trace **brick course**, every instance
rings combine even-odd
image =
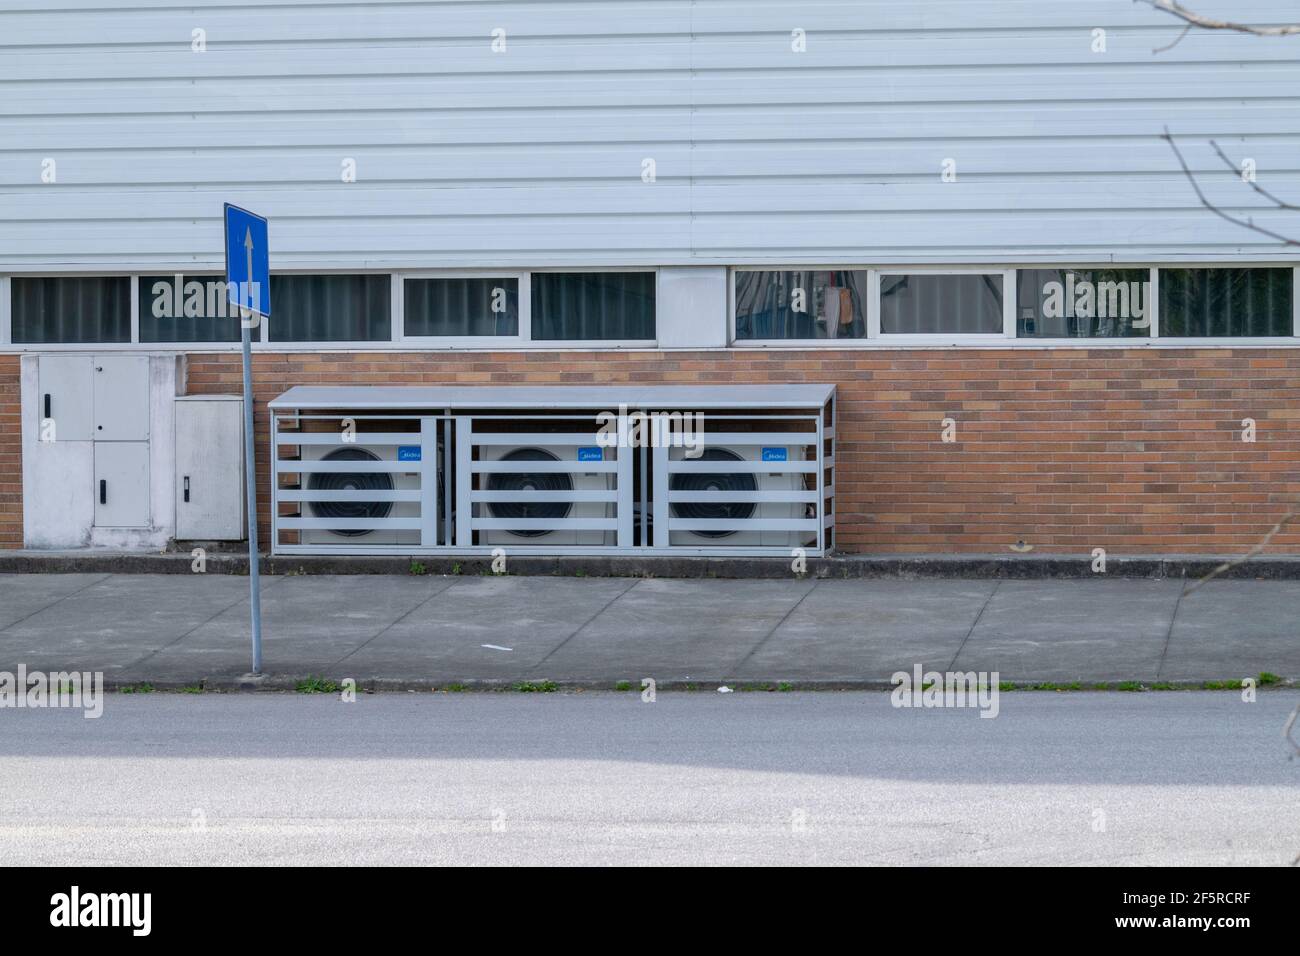
[[[838,386],[838,549],[867,553],[1004,552],[1021,539],[1039,552],[1084,553],[1101,546],[1113,554],[1238,553],[1255,545],[1300,499],[1300,349],[742,350],[703,352],[403,352],[259,354],[254,357],[259,488],[267,488],[268,401],[291,386],[305,384],[548,384],[829,382]],[[20,521],[16,357],[0,355],[0,420],[9,425],[0,436],[0,547],[20,546]],[[190,393],[238,393],[241,380],[238,354],[191,354],[188,377]],[[1299,520],[1274,537],[1267,552],[1300,554]],[[956,420],[956,443],[941,442],[941,419]],[[1257,442],[1241,441],[1243,418],[1257,420]],[[262,535],[269,535],[264,501]]]
[[[21,420],[20,411],[20,361],[18,355],[0,355],[0,548],[21,548],[23,535],[22,518]]]

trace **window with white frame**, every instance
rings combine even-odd
[[[238,307],[230,304],[227,285],[222,275],[142,275],[138,278],[137,305],[140,343],[210,343],[239,342],[242,336]]]
[[[388,274],[273,274],[271,278],[272,315],[266,322],[270,342],[314,343],[390,341],[392,337],[391,279]]]
[[[607,272],[533,272],[530,276],[531,337],[533,341],[653,341],[656,337],[656,272],[652,271]]]
[[[10,313],[12,342],[16,344],[117,344],[132,342],[130,293],[131,280],[129,276],[63,277],[15,277],[10,278]]]
[[[446,338],[513,337],[521,335],[520,277],[503,276],[463,276],[409,277],[403,278],[402,295],[403,337],[408,338]]]
[[[1159,270],[1160,336],[1205,338],[1228,337],[1281,337],[1294,335],[1294,268],[1163,268]]]
[[[1020,338],[1113,338],[1150,336],[1153,299],[1150,268],[1028,268],[1017,270],[1017,310],[1016,335]]]
[[[867,314],[870,284],[868,270],[734,270],[733,277],[735,340],[805,340],[866,338],[867,334]]]

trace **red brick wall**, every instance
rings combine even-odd
[[[1300,496],[1300,349],[846,350],[842,351],[388,353],[261,355],[255,361],[260,487],[266,488],[267,401],[294,384],[826,382],[837,384],[840,403],[837,486],[838,548],[858,552],[1004,552],[1021,539],[1039,552],[1084,553],[1101,546],[1113,553],[1236,553],[1255,545]],[[237,392],[241,382],[237,355],[191,355],[189,381],[192,393]],[[1270,553],[1300,553],[1299,520],[1271,540]],[[1241,441],[1241,420],[1257,420],[1257,442]],[[956,420],[956,443],[941,442],[942,418]]]
[[[23,528],[22,519],[21,419],[20,406],[20,361],[18,355],[0,355],[0,548],[18,548],[22,546]]]
[[[1083,553],[1100,546],[1113,553],[1236,553],[1254,546],[1300,499],[1300,350],[1281,349],[967,350],[653,352],[327,353],[255,356],[260,488],[266,488],[267,401],[294,384],[420,383],[832,382],[839,392],[838,548],[864,552],[1004,552],[1021,538],[1038,552]],[[18,356],[0,355],[0,549],[22,546]],[[238,355],[190,355],[189,384],[193,393],[237,392],[241,386]],[[1269,552],[1300,554],[1299,520],[1272,539]],[[956,443],[942,443],[940,421],[947,416],[957,421]],[[1241,442],[1241,419],[1257,421],[1257,443]]]

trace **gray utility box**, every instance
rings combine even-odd
[[[48,441],[127,441],[148,442],[150,435],[149,384],[149,358],[143,356],[98,355],[41,355],[39,367],[40,418],[55,425]]]
[[[40,355],[38,391],[40,426],[45,441],[56,443],[90,442],[94,500],[93,525],[102,528],[142,528],[151,525],[149,358],[142,355]]]
[[[176,498],[176,538],[183,541],[240,540],[246,536],[243,440],[243,402],[239,396],[179,396],[175,402]]]
[[[173,473],[174,400],[183,377],[183,359],[174,354],[63,351],[25,354],[20,359],[24,547],[35,549],[98,547],[126,550],[164,548],[174,532]]]

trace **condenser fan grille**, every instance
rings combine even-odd
[[[489,473],[486,488],[491,491],[571,491],[574,486],[569,475],[562,473]],[[572,507],[571,502],[490,502],[487,507],[493,518],[509,519],[562,519],[568,515]],[[522,448],[513,450],[502,456],[501,461],[559,461],[554,454],[540,448]],[[519,529],[508,532],[523,537],[536,537],[550,533],[548,529]]]
[[[391,475],[383,472],[312,472],[308,481],[308,490],[338,490],[391,491],[394,487]],[[350,518],[380,519],[388,516],[393,503],[385,501],[311,501],[308,506],[314,516],[327,519]],[[327,462],[346,461],[379,461],[378,457],[363,448],[341,448],[330,452],[320,459]],[[373,529],[331,529],[331,533],[346,536],[358,536],[368,534]]]
[[[757,491],[755,475],[746,473],[693,473],[685,472],[672,475],[670,486],[672,491]],[[754,516],[755,504],[751,502],[676,502],[671,505],[674,516],[685,519],[716,519],[743,520]],[[741,456],[727,449],[707,448],[697,460],[710,461],[744,461]],[[704,537],[719,538],[734,534],[735,530],[697,530],[692,532]]]

